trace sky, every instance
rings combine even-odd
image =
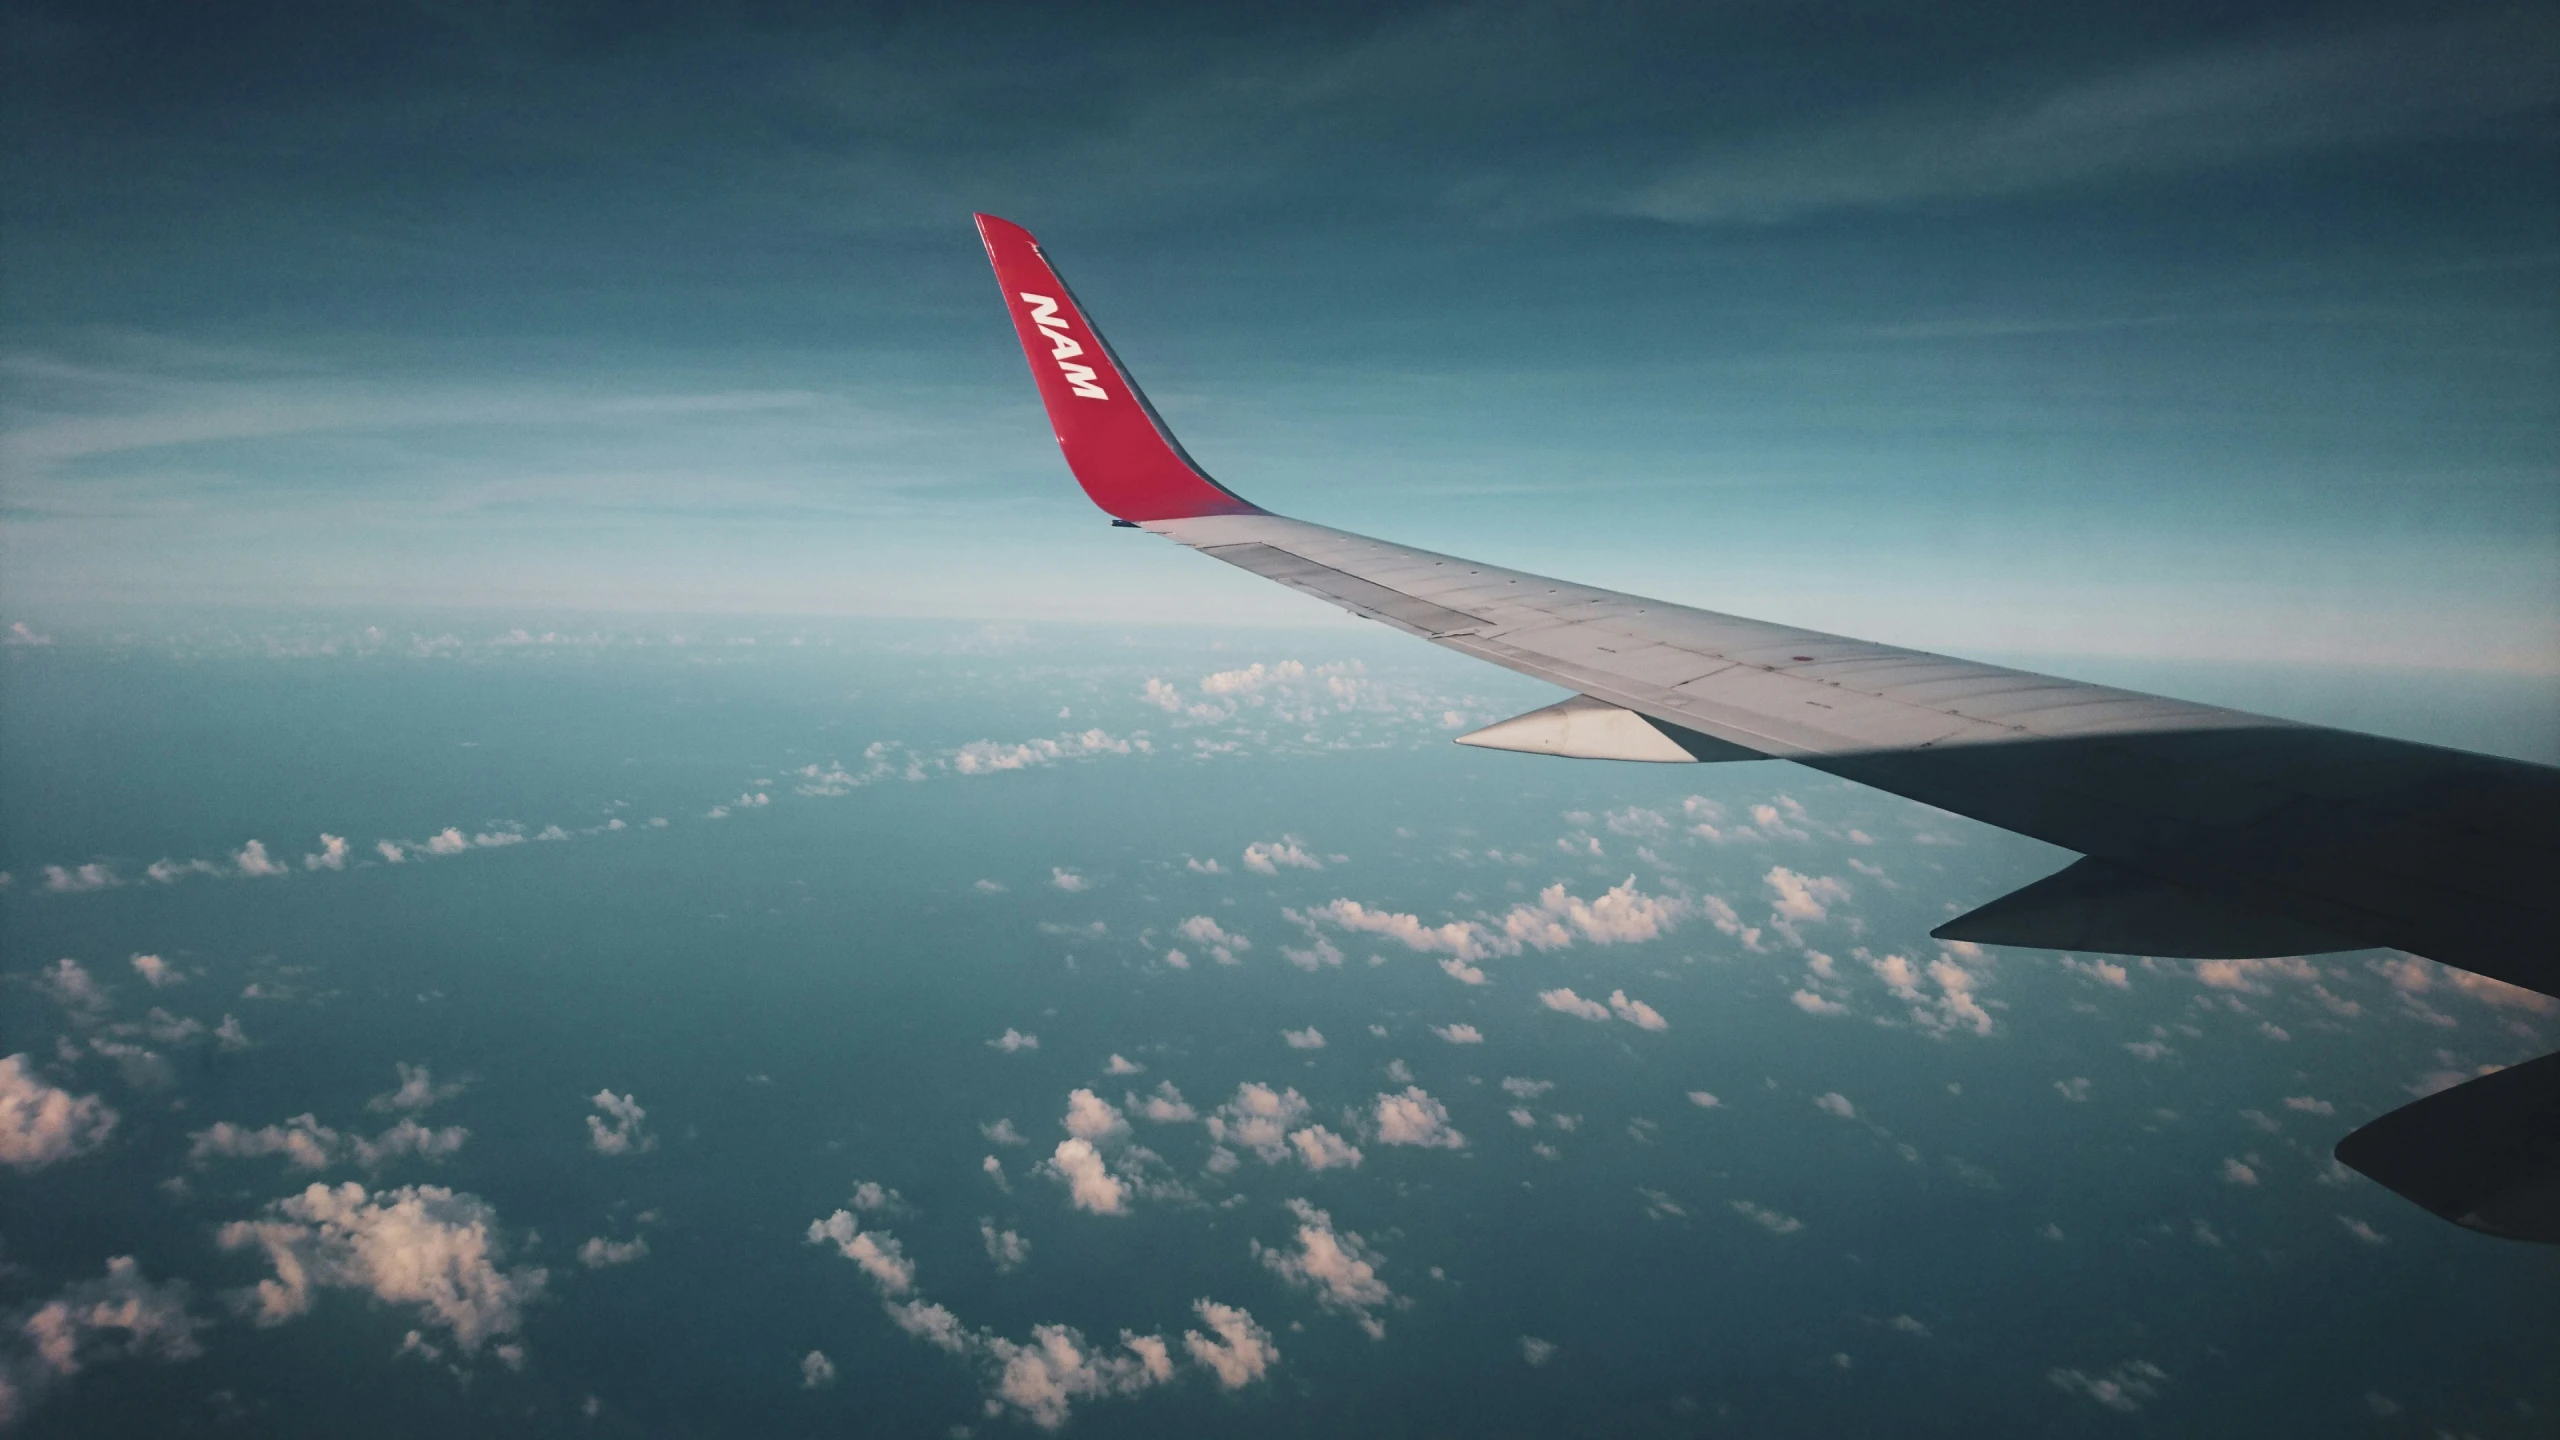
[[[967,218],[991,210],[1039,233],[1191,450],[1225,482],[1281,513],[1612,587],[1936,650],[2560,673],[2560,300],[2555,138],[2560,26],[2539,6],[1892,6],[612,7],[66,5],[36,1],[6,15],[0,609],[55,624],[114,608],[443,606],[552,611],[1333,623],[1305,601],[1096,527],[1050,445]]]

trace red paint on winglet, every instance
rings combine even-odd
[[[1027,230],[997,217],[981,214],[974,216],[1054,432],[1072,472],[1096,506],[1122,521],[1140,521],[1265,512],[1214,482],[1188,457],[1096,331]]]

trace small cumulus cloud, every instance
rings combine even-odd
[[[1292,1030],[1284,1029],[1281,1033],[1284,1042],[1290,1049],[1311,1050],[1325,1048],[1326,1040],[1317,1028],[1310,1026],[1303,1029]]]
[[[442,1330],[467,1354],[488,1341],[520,1332],[524,1308],[543,1293],[549,1275],[540,1267],[505,1268],[506,1247],[495,1211],[478,1197],[435,1186],[412,1186],[375,1192],[351,1182],[333,1188],[319,1183],[268,1205],[260,1219],[229,1222],[216,1235],[224,1250],[257,1249],[265,1255],[275,1274],[238,1296],[239,1305],[261,1325],[278,1324],[309,1311],[316,1290],[332,1288],[363,1290],[386,1304],[413,1309],[421,1327]],[[500,1358],[520,1363],[521,1349],[502,1343]]]
[[[590,1104],[601,1113],[586,1117],[591,1147],[597,1154],[624,1155],[646,1151],[655,1148],[656,1140],[645,1128],[646,1111],[628,1094],[618,1096],[606,1088],[590,1098]]]
[[[1477,1027],[1471,1024],[1459,1023],[1444,1026],[1436,1025],[1429,1027],[1431,1031],[1445,1042],[1457,1045],[1483,1044],[1484,1037]]]
[[[986,1045],[1008,1054],[1037,1050],[1040,1044],[1037,1035],[1024,1033],[1009,1026],[1002,1036],[986,1041]]]
[[[29,1067],[27,1054],[0,1057],[0,1164],[30,1172],[93,1150],[103,1145],[118,1122],[118,1114],[97,1095],[77,1096],[47,1083]]]
[[[1281,868],[1320,870],[1324,868],[1323,861],[1306,851],[1295,836],[1284,836],[1278,841],[1250,843],[1243,853],[1242,862],[1249,871],[1268,876],[1276,875]]]
[[[1384,1325],[1377,1312],[1398,1298],[1377,1274],[1381,1259],[1356,1233],[1335,1230],[1329,1213],[1300,1198],[1287,1203],[1297,1222],[1294,1247],[1266,1247],[1256,1240],[1251,1247],[1256,1257],[1282,1279],[1312,1293],[1321,1307],[1347,1314],[1373,1339],[1384,1338]]]
[[[1407,1086],[1400,1094],[1378,1094],[1373,1101],[1371,1117],[1380,1143],[1390,1145],[1458,1149],[1467,1145],[1464,1134],[1450,1126],[1447,1107],[1418,1086]]]

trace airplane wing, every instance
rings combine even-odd
[[[2203,959],[2284,956],[2390,946],[2550,997],[2560,988],[2560,769],[2265,717],[1701,610],[1419,550],[1269,513],[1219,484],[1179,445],[1027,230],[982,214],[979,229],[1059,443],[1078,482],[1115,524],[1142,529],[1428,641],[1560,686],[1574,698],[1459,738],[1462,743],[1537,753],[1675,763],[1780,758],[2049,842],[2084,858],[1932,932],[1979,943]],[[2560,1242],[2560,1129],[2545,1063],[2525,1130],[2452,1197],[2440,1180],[2442,1148],[2412,1139],[2442,1126],[2371,1125],[2340,1148],[2340,1159],[2446,1217],[2492,1234]],[[2508,1135],[2525,1086],[2478,1081],[2422,1102],[2441,1121],[2472,1104],[2471,1129]]]

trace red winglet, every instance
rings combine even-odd
[[[999,218],[979,213],[975,219],[1059,443],[1073,474],[1096,505],[1118,519],[1130,522],[1264,512],[1213,481],[1184,451],[1093,326],[1027,230]]]

